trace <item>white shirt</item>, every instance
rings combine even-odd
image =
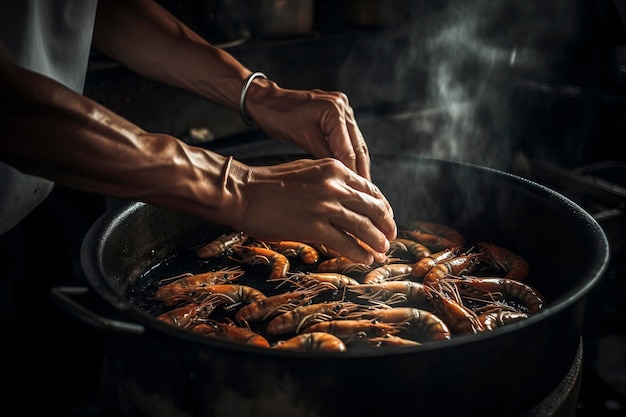
[[[83,92],[96,12],[97,0],[0,0],[0,39],[18,65],[52,78],[79,93]],[[55,185],[51,181],[31,175],[27,175],[0,161],[0,236],[14,227],[49,195]]]

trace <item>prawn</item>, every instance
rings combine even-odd
[[[250,286],[234,284],[214,284],[216,285],[191,287],[177,290],[173,290],[171,296],[162,301],[165,306],[172,306],[184,302],[199,302],[208,296],[215,294],[219,294],[229,299],[231,305],[242,303],[248,303],[262,299],[267,297],[259,290]]]
[[[316,272],[301,272],[292,274],[288,280],[297,283],[307,287],[312,283],[316,287],[328,285],[335,289],[335,290],[344,288],[350,285],[359,285],[359,283],[356,279],[340,273],[326,272],[328,273]]]
[[[252,330],[248,328],[238,326],[231,322],[220,322],[213,320],[206,320],[206,322],[196,324],[189,328],[191,332],[202,335],[229,342],[266,348],[270,348],[270,344],[266,338]]]
[[[275,317],[267,324],[266,329],[267,333],[273,335],[279,335],[293,332],[299,333],[300,329],[308,326],[312,324],[336,318],[353,310],[359,307],[359,304],[338,301],[334,302],[326,302],[299,306],[287,312],[281,314]]]
[[[529,314],[523,312],[517,311],[506,310],[501,308],[494,311],[487,312],[478,315],[478,320],[482,323],[486,330],[492,330],[496,328],[501,327],[507,324],[515,322],[529,317]]]
[[[422,244],[409,239],[397,238],[390,241],[390,248],[388,253],[394,255],[398,252],[407,253],[411,255],[411,261],[416,262],[422,258],[430,256],[431,254],[430,250]]]
[[[288,257],[293,256],[297,256],[304,264],[311,265],[317,263],[319,259],[319,253],[315,248],[305,243],[294,241],[268,241],[269,248]]]
[[[463,246],[465,243],[465,238],[459,231],[449,226],[443,224],[431,222],[414,220],[409,222],[408,227],[414,230],[441,237],[455,244],[451,246]]]
[[[363,280],[363,284],[374,284],[387,281],[403,279],[410,275],[413,267],[413,265],[404,263],[392,263],[375,268],[366,274]]]
[[[485,331],[485,328],[475,313],[453,298],[442,290],[438,290],[433,287],[424,287],[428,297],[430,299],[438,314],[453,331],[460,334],[474,334]]]
[[[233,233],[223,234],[212,241],[200,247],[196,253],[199,258],[204,259],[212,258],[223,254],[231,247],[237,244],[243,244],[249,237],[242,232],[231,232]]]
[[[477,242],[477,245],[480,251],[485,255],[484,258],[487,263],[501,271],[505,272],[504,278],[518,280],[524,280],[529,274],[529,263],[522,257],[510,250],[493,244],[488,244],[484,242]]]
[[[483,277],[465,276],[461,278],[451,280],[456,284],[461,295],[492,299],[495,298],[511,298],[516,300],[523,304],[531,315],[540,311],[546,303],[544,297],[540,294],[538,290],[527,284],[513,279],[494,277]]]
[[[289,350],[307,352],[345,352],[347,349],[343,341],[339,338],[331,334],[324,332],[312,332],[298,335],[285,340],[279,341],[272,346],[272,348],[282,350]]]
[[[277,279],[286,277],[288,270],[289,272],[290,264],[288,259],[286,256],[271,249],[255,246],[234,245],[231,249],[233,254],[228,257],[233,261],[246,264],[255,265],[260,263],[265,264],[270,266],[271,272],[268,279]]]
[[[244,271],[237,267],[232,268],[227,268],[216,271],[212,271],[195,274],[187,273],[172,277],[160,280],[160,282],[164,282],[168,280],[175,279],[175,281],[167,283],[158,288],[154,295],[155,300],[161,301],[171,297],[178,291],[217,284],[223,284],[235,280],[244,275]]]
[[[229,301],[228,298],[218,295],[214,296],[216,297],[208,298],[201,303],[189,303],[163,313],[157,316],[157,319],[166,323],[182,328],[187,328],[195,321],[199,319],[204,319],[211,315],[214,310],[220,305]]]
[[[420,283],[412,281],[393,281],[371,284],[362,284],[354,286],[348,286],[346,290],[358,294],[358,298],[374,301],[383,301],[388,304],[392,304],[406,302],[420,302],[426,300],[426,293],[424,290],[424,285]]]
[[[360,319],[341,319],[337,320],[330,320],[314,324],[305,328],[302,333],[321,332],[325,332],[338,337],[346,343],[360,339],[372,337],[380,337],[389,334],[394,334],[399,331],[393,324],[385,323],[381,323],[374,320]]]
[[[371,266],[363,263],[355,263],[343,256],[335,257],[323,261],[318,264],[316,270],[319,272],[332,272],[348,274],[353,272],[358,273],[362,273],[369,272],[372,268]]]
[[[400,325],[400,336],[413,340],[424,341],[449,340],[452,334],[444,321],[436,315],[428,311],[422,309],[411,307],[393,307],[391,308],[378,308],[362,313],[362,317],[374,319],[380,322],[387,323],[395,323]]]
[[[461,247],[455,247],[453,248],[449,248],[439,252],[431,254],[431,255],[423,258],[414,263],[411,272],[411,276],[418,278],[423,278],[436,264],[459,255],[461,251]]]
[[[250,322],[262,321],[288,311],[296,307],[304,304],[308,302],[318,294],[314,292],[306,291],[297,291],[289,292],[273,295],[263,299],[249,303],[240,308],[235,314],[235,320],[240,323],[244,324]]]
[[[439,280],[451,275],[460,275],[472,271],[481,258],[481,254],[471,253],[473,254],[460,255],[443,261],[438,263],[424,276],[423,281],[424,285],[432,285]]]
[[[422,346],[422,343],[410,339],[406,339],[400,336],[390,334],[386,334],[385,336],[369,338],[362,340],[376,347],[388,346],[391,347],[414,346]]]

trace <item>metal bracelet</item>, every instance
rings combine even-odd
[[[264,73],[260,72],[254,72],[248,76],[245,81],[241,93],[239,105],[240,115],[244,123],[249,126],[253,126],[254,122],[247,116],[244,108],[245,100],[248,90],[252,82],[257,78],[262,78],[267,79],[267,77]]]

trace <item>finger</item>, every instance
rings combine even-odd
[[[360,175],[369,180],[371,180],[370,168],[371,162],[368,147],[355,119],[353,108],[349,107],[346,111],[346,126],[348,134],[350,138],[355,156],[356,172]]]
[[[333,105],[322,120],[322,131],[328,143],[329,148],[333,156],[342,162],[353,171],[361,175],[357,168],[357,160],[352,137],[347,125],[351,119],[350,123],[354,123],[354,117],[347,104],[347,97],[343,93],[338,93],[332,97]]]
[[[384,259],[384,255],[377,253],[369,247],[369,249],[359,243],[359,241],[349,234],[339,228],[333,227],[327,227],[327,234],[325,237],[325,246],[356,263],[360,263],[368,265],[372,264],[374,262],[379,262]]]
[[[354,172],[360,174],[357,169],[356,158],[356,154],[349,136],[348,130],[344,121],[344,117],[341,117],[332,124],[328,130],[326,138],[331,154]]]
[[[353,175],[346,179],[345,186],[352,188],[364,194],[354,193],[348,187],[344,192],[352,197],[351,199],[346,199],[344,204],[351,204],[347,207],[373,219],[380,219],[383,224],[376,224],[390,239],[395,237],[396,229],[393,221],[393,229],[390,225],[389,219],[393,219],[393,209],[390,203],[378,187],[374,183],[356,175]]]

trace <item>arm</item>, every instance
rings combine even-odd
[[[388,247],[388,239],[395,235],[395,226],[390,206],[382,194],[369,182],[333,159],[303,160],[267,167],[250,167],[218,154],[186,144],[168,135],[148,133],[93,101],[48,78],[16,66],[0,42],[0,158],[25,172],[45,177],[74,188],[118,197],[135,199],[181,211],[227,225],[262,239],[295,239],[303,241],[319,241],[358,262],[371,262],[374,254],[380,259]],[[355,236],[379,253],[370,254],[345,232]]]
[[[155,80],[184,89],[235,111],[239,111],[239,99],[244,80],[252,72],[227,53],[212,46],[152,0],[100,0],[94,35],[94,45],[104,53],[140,74]],[[255,123],[273,138],[286,141],[299,146],[315,157],[335,157],[365,178],[370,179],[370,161],[369,152],[346,96],[342,93],[317,90],[294,90],[282,88],[272,81],[257,78],[249,88],[245,103],[245,110]]]

